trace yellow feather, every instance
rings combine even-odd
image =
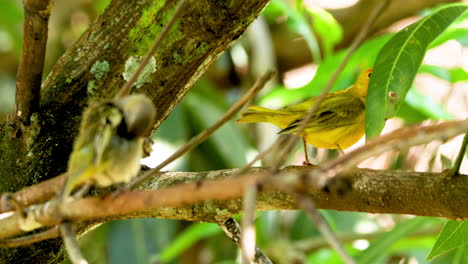
[[[307,124],[303,132],[299,134],[309,144],[319,148],[324,148],[333,149],[338,148],[345,149],[351,146],[359,140],[364,134],[365,112],[365,102],[370,76],[372,69],[362,72],[354,85],[344,90],[326,94],[324,100]],[[271,123],[283,129],[279,134],[293,133],[297,134],[301,121],[306,115],[317,101],[317,97],[313,97],[305,101],[279,110],[274,110],[257,106],[250,106],[247,111],[241,114],[241,118],[236,121],[239,123],[253,123],[264,122]]]

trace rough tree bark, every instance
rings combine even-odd
[[[111,2],[105,11],[60,59],[42,85],[39,112],[32,115],[29,126],[18,134],[10,125],[10,119],[0,125],[0,179],[0,192],[15,191],[25,186],[37,183],[64,172],[83,109],[88,103],[103,98],[111,98],[124,83],[123,74],[128,73],[125,65],[132,66],[138,56],[143,56],[174,11],[176,1],[129,1],[117,0]],[[135,92],[144,92],[152,98],[157,108],[158,117],[153,129],[157,129],[171,111],[216,58],[234,41],[240,37],[250,23],[257,17],[268,1],[264,0],[258,1],[219,1],[203,0],[190,3],[154,57],[154,61],[149,67],[149,74],[146,79],[141,79]],[[0,263],[53,263],[58,262],[57,254],[61,243],[56,241],[34,246],[34,248],[4,249],[0,250]]]

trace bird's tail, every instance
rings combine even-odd
[[[289,114],[285,113],[280,110],[274,110],[262,107],[256,106],[249,106],[247,111],[241,114],[241,118],[235,121],[238,123],[257,123],[264,122],[271,123],[281,128],[285,128],[294,118]]]

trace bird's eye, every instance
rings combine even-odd
[[[372,74],[373,73],[369,73],[368,76],[370,78]]]

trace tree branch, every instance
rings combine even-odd
[[[253,168],[241,176],[236,176],[239,169],[204,172],[165,172],[148,184],[155,190],[127,192],[115,197],[97,197],[66,201],[62,206],[50,204],[35,213],[33,217],[39,224],[52,226],[60,223],[60,214],[66,219],[74,221],[91,220],[101,222],[110,220],[145,217],[179,219],[204,222],[219,222],[241,212],[241,197],[245,188],[254,181],[262,178],[271,173],[269,169]],[[284,185],[294,186],[294,190],[307,193],[319,209],[376,213],[406,214],[443,217],[454,219],[468,219],[468,174],[451,177],[451,173],[411,172],[383,170],[355,169],[344,176],[352,182],[352,189],[343,197],[319,190],[302,177],[315,169],[301,166],[295,167],[291,166],[281,170],[277,178],[283,180]],[[272,185],[263,187],[257,198],[256,210],[284,210],[299,209],[293,197],[287,193],[277,191]],[[24,229],[17,214],[12,213],[0,220],[0,238],[6,238],[25,233]],[[204,179],[210,179],[205,182],[199,182]],[[291,182],[292,177],[296,182]]]
[[[45,55],[48,32],[48,24],[51,8],[51,0],[24,0],[24,4],[23,45],[17,75],[15,105],[16,103],[15,118],[20,120],[24,124],[29,125],[31,115],[39,110],[40,91]]]

